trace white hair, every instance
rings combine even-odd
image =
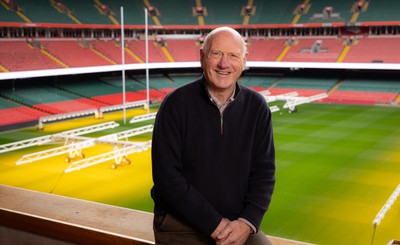
[[[225,26],[223,27],[219,27],[213,30],[205,37],[202,48],[204,54],[208,54],[210,45],[209,40],[211,40],[214,35],[222,31],[227,31],[234,35],[238,40],[240,40],[242,47],[242,53],[243,57],[244,57],[247,51],[246,43],[240,33],[238,32],[234,29],[230,27]]]

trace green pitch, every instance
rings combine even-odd
[[[400,239],[400,197],[392,206],[374,232],[372,221],[400,182],[400,108],[317,104],[306,104],[298,107],[298,112],[290,114],[286,111],[273,113],[274,132],[277,152],[277,183],[271,206],[262,223],[263,230],[270,235],[317,244],[335,245],[340,244],[372,244],[385,244],[392,239]],[[66,163],[63,155],[17,166],[15,164],[22,155],[53,148],[63,144],[38,146],[0,154],[0,183],[50,193],[152,212],[153,205],[149,192],[152,185],[150,150],[130,155],[131,164],[118,167],[115,171],[110,168],[112,161],[107,162],[66,174],[62,173],[70,163]],[[135,126],[142,126],[146,123],[124,125],[121,120],[122,112],[106,114],[104,120],[88,119],[78,119],[46,126],[42,132],[32,128],[9,132],[0,133],[0,144],[36,137],[107,121],[114,120],[121,123],[120,127],[84,136],[94,137],[130,129]],[[108,145],[98,145],[84,150],[87,157],[111,151],[112,147]],[[150,139],[150,133],[130,138],[129,141],[141,141]],[[131,117],[146,112],[137,108],[128,112],[128,122]]]

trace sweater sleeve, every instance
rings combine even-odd
[[[253,149],[254,153],[250,174],[248,190],[245,196],[244,207],[241,212],[240,216],[253,224],[258,229],[261,223],[263,217],[269,206],[274,188],[275,184],[275,152],[272,127],[271,112],[266,104],[261,107],[256,126],[256,130],[257,130]]]
[[[153,131],[152,148],[152,167],[154,187],[155,194],[162,200],[159,200],[169,211],[183,219],[203,233],[211,235],[223,218],[216,210],[188,181],[182,174],[182,150],[184,146],[182,144],[182,124],[184,119],[178,105],[169,105],[168,99],[164,99],[164,103],[159,109]]]

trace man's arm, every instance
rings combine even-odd
[[[254,156],[249,178],[248,189],[244,201],[244,207],[241,212],[240,217],[246,220],[252,224],[258,229],[261,223],[263,217],[269,206],[274,188],[275,184],[275,151],[272,127],[272,122],[271,113],[266,103],[255,125],[257,129],[254,140],[254,150],[253,148]]]
[[[168,101],[164,101],[167,103],[162,106],[157,114],[153,132],[152,148],[153,178],[155,189],[153,190],[162,197],[163,201],[167,203],[169,209],[172,209],[175,215],[178,215],[198,230],[207,234],[211,235],[221,222],[222,217],[215,209],[186,179],[182,174],[182,165],[181,158],[183,145],[181,141],[181,114],[178,113],[177,105],[168,105]],[[171,106],[175,106],[173,110]]]
[[[260,120],[257,125],[258,127],[257,136],[254,143],[255,147],[254,151],[256,155],[251,172],[248,191],[244,200],[245,206],[239,219],[230,222],[220,234],[216,238],[217,245],[222,245],[231,244],[240,245],[244,244],[256,226],[256,232],[261,222],[262,218],[270,203],[275,183],[275,153],[272,129],[271,114],[270,110],[266,108]]]

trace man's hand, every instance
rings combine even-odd
[[[217,237],[220,233],[221,233],[230,222],[230,220],[225,218],[223,218],[218,226],[211,235],[211,236],[215,241]]]
[[[221,232],[217,235],[215,239],[217,245],[225,245],[229,244],[236,245],[243,245],[246,241],[251,232],[251,228],[244,222],[240,220],[234,220],[236,221],[229,222]]]

